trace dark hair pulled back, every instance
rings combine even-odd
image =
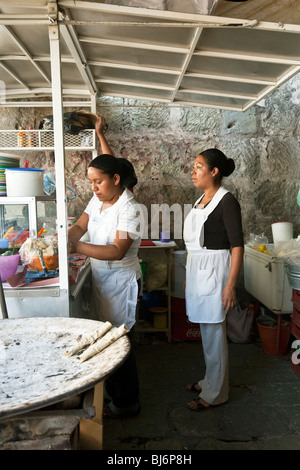
[[[107,154],[99,155],[90,162],[89,166],[97,169],[106,174],[111,178],[117,173],[120,177],[120,185],[127,188],[131,188],[135,186],[138,182],[133,165],[127,160],[123,158],[117,158],[111,155]]]
[[[214,148],[212,149],[208,149],[200,153],[205,159],[211,171],[216,166],[219,170],[222,176],[228,176],[234,172],[235,166],[234,160],[231,158],[227,158],[225,154],[219,149]]]

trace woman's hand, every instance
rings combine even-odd
[[[106,126],[105,119],[103,117],[99,116],[97,116],[97,120],[95,125],[95,129],[97,134],[99,133],[103,133],[103,129],[104,130]]]
[[[69,240],[67,246],[68,253],[76,253],[77,251],[77,244],[78,242],[74,240]]]
[[[227,284],[223,290],[222,297],[222,304],[223,308],[226,312],[226,313],[234,308],[236,304],[236,291],[235,287],[232,287]]]
[[[222,297],[222,303],[223,309],[227,312],[235,307],[236,303],[236,283],[237,283],[243,259],[244,247],[233,247],[231,255],[231,263],[229,276],[226,284],[223,290]]]

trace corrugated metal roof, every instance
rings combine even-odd
[[[208,15],[198,15],[139,8],[123,7],[96,2],[60,0],[49,3],[45,0],[33,0],[18,2],[0,1],[0,76],[3,92],[0,96],[2,104],[24,99],[35,100],[42,97],[51,97],[51,57],[50,48],[51,26],[58,24],[60,33],[62,87],[64,100],[88,100],[91,95],[100,95],[147,100],[164,104],[190,105],[244,111],[300,71],[300,25],[285,24]]]

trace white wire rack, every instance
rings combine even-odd
[[[13,150],[17,149],[22,150],[54,150],[54,130],[0,130],[0,150]],[[64,136],[65,149],[72,150],[81,149],[88,150],[92,150],[96,148],[95,130],[92,129],[83,131],[76,135],[65,133]]]

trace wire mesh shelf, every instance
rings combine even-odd
[[[54,150],[54,130],[0,130],[0,150]],[[96,148],[95,135],[95,130],[91,129],[85,130],[76,135],[65,133],[64,136],[65,149],[74,150],[78,149],[83,150],[92,150]]]

